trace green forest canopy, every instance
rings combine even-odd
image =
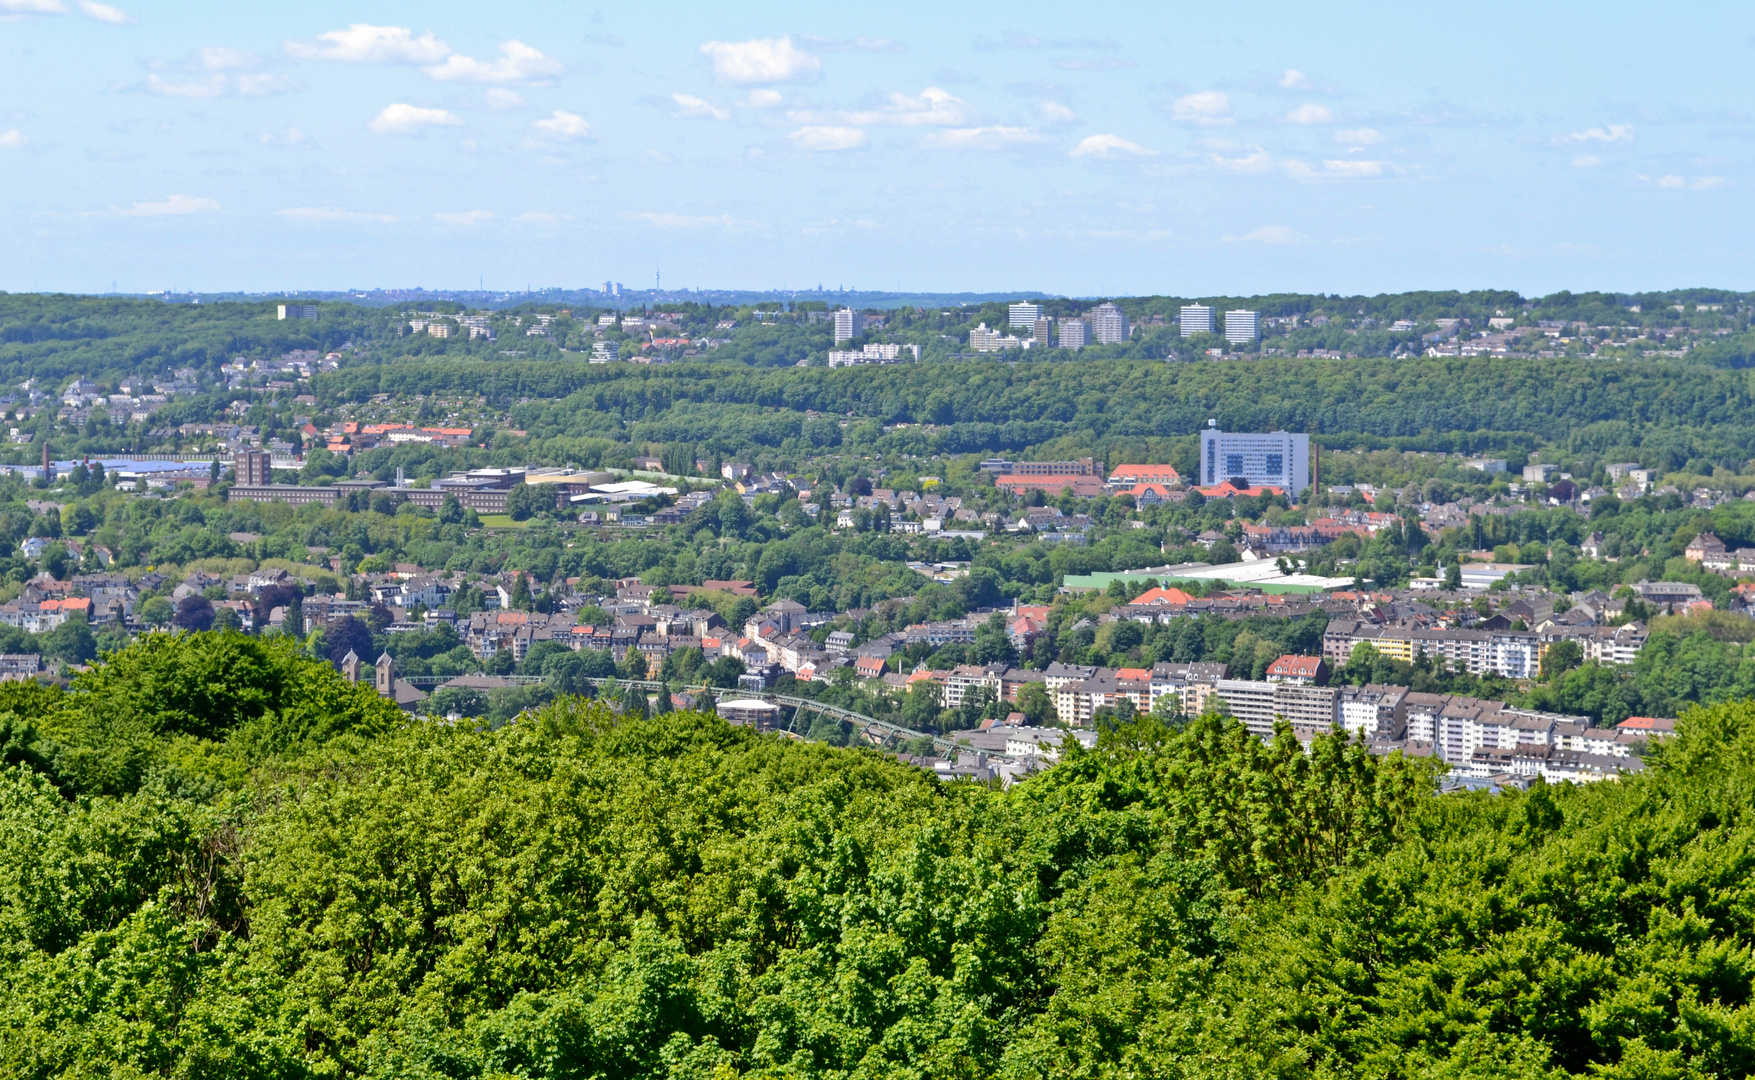
[[[0,686],[0,941],[0,1070],[10,1077],[913,1077],[1734,1076],[1755,1070],[1750,865],[1755,859],[1755,707],[1741,702],[1693,712],[1641,776],[1582,788],[1435,797],[1427,763],[1373,757],[1334,738],[1262,744],[1216,716],[1173,730],[1142,720],[1009,791],[949,782],[867,751],[780,742],[693,712],[624,721],[598,704],[565,700],[498,731],[394,720],[368,691],[274,643],[202,635],[147,638],[67,691]]]

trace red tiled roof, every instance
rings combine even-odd
[[[1267,674],[1294,677],[1314,678],[1318,673],[1318,668],[1323,662],[1322,657],[1291,655],[1283,655],[1268,667]]]

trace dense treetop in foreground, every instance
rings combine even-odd
[[[1307,756],[1290,737],[1266,745],[1212,716],[1172,730],[1145,718],[1010,791],[941,782],[869,752],[776,741],[695,713],[622,720],[598,705],[564,700],[497,731],[406,721],[285,645],[210,635],[142,640],[65,691],[10,684],[0,689],[0,926],[0,1070],[10,1077],[1175,1076],[1733,1076],[1755,1069],[1749,901],[1755,709],[1744,703],[1694,712],[1641,776],[1585,788],[1435,797],[1426,767],[1319,738]]]

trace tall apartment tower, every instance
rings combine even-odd
[[[1050,319],[1046,317],[1038,317],[1031,326],[1031,335],[1036,347],[1045,348],[1051,346],[1050,333],[1052,324]]]
[[[1311,485],[1310,439],[1309,434],[1297,434],[1281,431],[1266,433],[1229,433],[1218,430],[1215,424],[1201,433],[1201,480],[1207,486],[1233,479],[1245,480],[1251,486],[1269,486],[1283,488],[1292,499]]]
[[[1195,304],[1181,306],[1179,317],[1180,336],[1187,337],[1196,333],[1214,333],[1214,307]]]
[[[1251,343],[1259,340],[1259,312],[1243,310],[1231,310],[1226,312],[1225,321],[1225,336],[1228,343]]]
[[[838,344],[852,339],[860,334],[864,327],[864,320],[861,314],[848,308],[844,308],[834,313],[834,342]]]
[[[247,450],[236,453],[234,460],[235,484],[247,486],[261,486],[271,483],[271,456],[268,452]]]
[[[1127,317],[1114,303],[1105,303],[1093,309],[1090,319],[1092,336],[1097,344],[1116,344],[1125,342],[1129,338],[1130,330]]]
[[[1042,319],[1042,308],[1040,304],[1027,302],[1011,303],[1008,308],[1009,320],[1009,326],[1013,328],[1032,328],[1038,320]]]
[[[1061,348],[1077,349],[1090,344],[1089,324],[1082,319],[1062,319],[1059,325],[1058,341]]]

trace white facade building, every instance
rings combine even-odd
[[[1293,497],[1311,485],[1309,435],[1281,431],[1263,434],[1226,433],[1214,427],[1201,432],[1201,482],[1208,486],[1234,478],[1246,479],[1251,485],[1280,487]]]
[[[1041,304],[1036,303],[1020,302],[1011,304],[1008,309],[1009,319],[1009,326],[1015,328],[1030,328],[1043,317]]]
[[[1179,323],[1181,337],[1186,337],[1196,333],[1212,333],[1215,328],[1215,310],[1211,306],[1198,305],[1185,305],[1180,308]]]
[[[1231,310],[1226,312],[1225,321],[1225,336],[1228,343],[1251,343],[1260,339],[1260,320],[1258,312],[1243,310]]]
[[[1060,321],[1058,338],[1059,348],[1081,348],[1090,343],[1089,324],[1078,318]]]
[[[1125,342],[1131,333],[1126,315],[1114,303],[1105,303],[1092,310],[1090,317],[1090,326],[1093,339],[1098,344],[1115,344]]]
[[[864,317],[848,307],[834,312],[834,344],[840,344],[857,336],[864,330]]]

